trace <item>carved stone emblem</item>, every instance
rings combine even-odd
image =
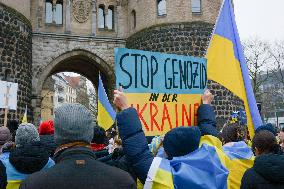
[[[89,0],[73,0],[73,12],[72,10],[74,18],[80,23],[83,23],[87,21],[89,17],[92,7],[92,2]]]

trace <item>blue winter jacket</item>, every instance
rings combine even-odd
[[[144,133],[142,129],[142,126],[136,111],[134,108],[129,108],[117,114],[117,122],[120,135],[121,136],[124,150],[127,155],[128,160],[132,165],[139,179],[143,183],[145,183],[146,178],[154,158],[148,147],[146,138]],[[198,122],[202,135],[210,135],[216,137],[218,136],[218,132],[216,129],[216,123],[215,114],[212,107],[209,105],[201,105],[198,110]]]

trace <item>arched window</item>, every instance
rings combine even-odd
[[[135,29],[136,27],[136,11],[134,10],[133,9],[131,13],[132,23],[132,29]]]
[[[52,23],[53,12],[52,8],[53,9],[52,5],[52,1],[50,0],[46,0],[45,5],[45,22],[48,23]]]
[[[100,28],[105,28],[105,13],[104,9],[105,9],[104,5],[99,5],[98,15],[99,27]]]
[[[62,0],[58,0],[56,3],[55,14],[54,13],[55,19],[55,23],[58,24],[63,24],[63,2]]]
[[[107,21],[107,25],[108,29],[113,30],[114,28],[114,7],[113,6],[109,6],[108,9]]]
[[[158,16],[162,16],[167,14],[167,11],[166,0],[158,0],[157,3]]]
[[[201,13],[201,0],[191,0],[192,6],[192,13]]]

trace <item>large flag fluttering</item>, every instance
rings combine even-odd
[[[116,117],[116,113],[109,101],[103,85],[103,83],[101,79],[101,76],[99,76],[98,96],[98,114],[97,119],[99,126],[100,126],[107,130],[108,129],[113,125]]]
[[[254,134],[254,130],[262,124],[261,117],[259,113],[254,95],[251,84],[248,69],[246,63],[235,20],[235,17],[231,0],[224,0],[218,17],[209,47],[207,52],[208,68],[208,78],[222,85],[228,89],[237,96],[244,101],[245,108],[247,117],[247,123],[249,131],[251,138]]]
[[[22,123],[28,123],[27,118],[27,104],[26,106],[24,115],[22,119]]]

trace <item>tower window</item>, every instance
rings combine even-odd
[[[53,12],[52,1],[50,0],[46,0],[45,5],[45,22],[48,23],[52,23]]]
[[[201,0],[191,0],[192,6],[192,13],[201,13]]]
[[[62,0],[58,0],[56,3],[55,14],[54,12],[55,19],[55,23],[58,24],[63,24],[63,4]]]
[[[136,27],[136,11],[134,10],[133,9],[131,13],[132,21],[132,29],[135,29]]]
[[[104,7],[105,9],[104,5],[99,5],[99,9],[98,13],[99,15],[98,16],[99,24],[99,28],[105,28],[105,14]]]
[[[107,21],[107,25],[108,29],[113,30],[114,28],[114,7],[113,6],[109,6],[108,9]]]
[[[162,16],[167,14],[166,0],[158,0],[157,3],[158,16]]]

